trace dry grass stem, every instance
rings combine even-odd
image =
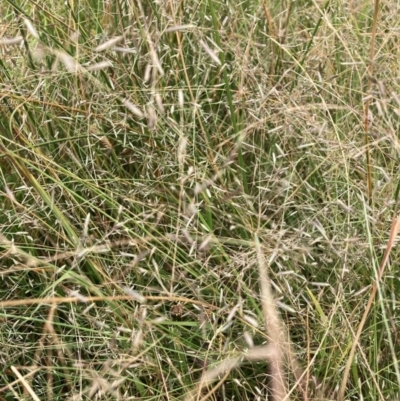
[[[2,1],[0,32],[0,359],[5,371],[0,376],[1,397],[8,399],[71,400],[92,399],[217,400],[386,400],[399,398],[400,369],[397,361],[400,350],[398,293],[400,284],[396,271],[398,219],[394,222],[387,242],[388,224],[399,213],[400,181],[398,132],[400,105],[398,5],[394,3],[333,1],[287,2],[256,0],[235,3],[227,1],[100,1],[68,2]]]

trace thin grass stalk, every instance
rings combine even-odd
[[[270,346],[273,347],[273,357],[270,358],[271,366],[271,382],[272,400],[277,401],[289,400],[285,384],[285,372],[283,360],[284,356],[284,350],[286,346],[285,342],[287,337],[275,305],[264,255],[258,238],[256,237],[255,241],[257,257],[259,269],[259,276],[261,299],[262,306],[267,333],[270,342]]]
[[[372,79],[373,75],[374,60],[375,54],[375,44],[376,38],[377,24],[379,12],[379,0],[375,0],[374,14],[373,19],[371,35],[370,51],[369,55],[368,74],[367,91],[366,89],[367,99],[364,108],[364,118],[363,116],[365,139],[366,154],[367,172],[367,193],[369,201],[371,201],[373,188],[371,165],[370,149],[369,132],[370,121],[369,116],[370,97],[368,96],[371,90]]]
[[[359,344],[360,337],[367,319],[373,302],[378,289],[378,286],[389,258],[390,253],[397,235],[400,230],[400,217],[393,219],[388,242],[377,276],[373,286],[372,291],[365,310],[353,342],[349,357],[348,357],[338,397],[338,401],[343,401],[345,395],[346,387],[350,371],[354,358],[356,349]]]

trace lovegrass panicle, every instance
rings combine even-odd
[[[398,400],[400,383],[398,323],[398,205],[400,186],[398,125],[400,113],[398,5],[394,2],[248,1],[128,2],[124,0],[67,2],[1,2],[0,56],[0,359],[5,368],[0,378],[0,398],[46,400],[265,400]]]

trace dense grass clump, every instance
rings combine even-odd
[[[0,399],[19,400],[250,400],[385,400],[398,398],[400,379],[397,299],[400,287],[397,271],[396,216],[400,185],[398,124],[400,112],[398,24],[395,2],[386,3],[309,1],[286,2],[257,0],[236,2],[206,0],[195,2],[101,0],[22,2],[2,0],[0,34],[0,248],[1,252],[0,321]]]

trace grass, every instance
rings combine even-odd
[[[120,400],[291,400],[393,400],[399,397],[400,377],[397,360],[400,349],[397,326],[399,321],[396,231],[391,230],[391,221],[396,222],[400,187],[398,123],[400,111],[397,13],[396,3],[308,1],[284,2],[257,0],[238,2],[205,1],[185,3],[81,0],[64,2],[3,1],[0,41],[0,247],[1,251],[0,322],[0,400]]]

